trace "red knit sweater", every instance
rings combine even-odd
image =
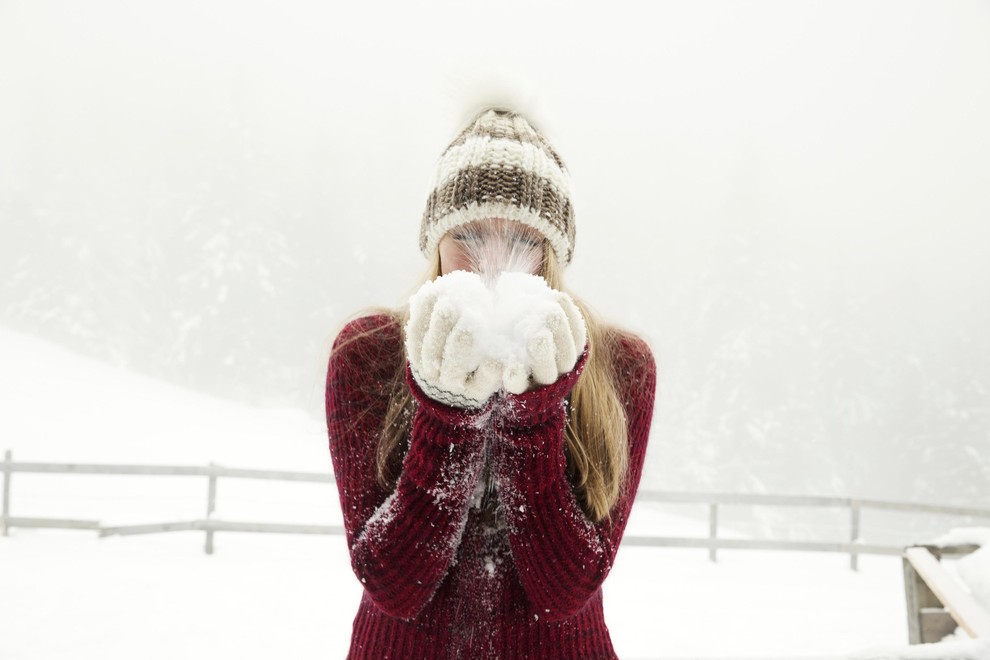
[[[616,658],[604,619],[601,585],[611,569],[640,480],[655,398],[656,370],[654,359],[644,341],[624,336],[615,357],[620,399],[625,406],[628,431],[629,471],[627,487],[612,511],[613,522],[592,523],[584,514],[566,477],[565,428],[569,395],[587,360],[586,349],[575,368],[552,383],[518,395],[501,392],[479,411],[460,410],[429,399],[416,384],[406,364],[406,381],[417,403],[398,481],[391,493],[381,488],[375,480],[375,450],[387,403],[389,380],[404,360],[399,324],[383,314],[352,321],[340,332],[329,361],[326,396],[329,443],[353,570],[365,589],[353,625],[349,658]],[[481,506],[482,494],[490,477],[496,509]],[[371,329],[379,330],[339,348],[344,341]]]

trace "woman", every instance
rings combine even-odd
[[[586,306],[562,292],[561,271],[571,260],[575,234],[567,170],[549,142],[520,114],[494,107],[479,115],[444,151],[422,223],[419,248],[431,262],[426,282],[405,308],[367,315],[347,323],[335,340],[328,367],[326,406],[330,448],[353,570],[364,588],[351,639],[349,658],[614,658],[615,654],[603,616],[602,584],[611,569],[639,482],[651,423],[656,384],[655,360],[643,339],[598,322]],[[506,332],[529,328],[523,340],[497,334],[504,314],[520,315]],[[506,349],[500,353],[491,348],[501,341]]]

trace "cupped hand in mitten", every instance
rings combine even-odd
[[[527,390],[531,379],[538,386],[552,383],[575,366],[586,345],[587,331],[583,316],[569,295],[549,287],[542,277],[521,273],[503,273],[496,284],[494,302],[497,333],[502,346],[502,387],[510,393],[519,394]]]
[[[481,407],[502,385],[502,363],[486,353],[481,339],[491,319],[491,294],[478,275],[465,271],[455,271],[424,284],[410,300],[410,316],[405,328],[407,354],[413,376],[422,389],[430,398],[455,407],[473,409]]]

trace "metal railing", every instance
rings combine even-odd
[[[143,534],[193,530],[205,532],[205,553],[212,554],[214,550],[214,535],[218,532],[244,532],[294,534],[344,534],[343,526],[336,525],[295,524],[222,520],[215,518],[218,482],[220,478],[326,483],[334,483],[333,475],[322,473],[234,468],[211,463],[205,466],[133,465],[76,463],[13,462],[11,450],[6,450],[1,466],[3,475],[3,495],[0,527],[4,536],[13,527],[84,529],[97,530],[100,536]],[[969,517],[990,520],[990,509],[840,497],[704,492],[674,492],[639,489],[636,501],[708,505],[708,537],[648,536],[625,535],[621,543],[630,546],[708,548],[710,561],[716,561],[718,549],[749,549],[848,553],[852,570],[858,570],[858,555],[882,555],[901,556],[904,545],[864,543],[861,536],[861,511],[868,509]],[[10,512],[12,476],[16,473],[30,473],[171,476],[200,476],[207,480],[205,517],[193,520],[120,526],[104,526],[98,521],[13,516]],[[726,506],[814,507],[848,510],[849,522],[847,541],[822,540],[818,541],[720,538],[718,534],[719,509]]]

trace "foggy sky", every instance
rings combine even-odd
[[[603,315],[647,337],[658,356],[662,376],[653,469],[661,474],[672,457],[694,466],[685,480],[744,484],[730,441],[741,429],[756,445],[807,418],[811,436],[834,438],[834,429],[921,443],[921,420],[902,421],[929,402],[948,417],[964,409],[976,421],[956,435],[989,450],[986,406],[973,410],[990,385],[990,324],[990,239],[990,2],[893,2],[498,3],[496,7],[450,2],[369,4],[198,2],[173,3],[10,1],[0,3],[0,214],[1,322],[153,374],[261,404],[298,405],[319,414],[325,351],[343,319],[365,305],[401,305],[426,267],[416,243],[434,162],[458,128],[466,81],[496,70],[536,85],[548,110],[546,131],[572,172],[578,237],[567,285]],[[211,362],[205,355],[245,334],[216,339],[231,319],[260,328],[241,351]],[[144,316],[170,347],[155,358],[135,350]],[[218,369],[259,354],[269,361],[248,377],[224,379]],[[733,422],[734,389],[753,396]],[[184,308],[168,311],[181,287]],[[207,348],[189,348],[197,331]],[[878,462],[892,448],[874,447]]]

